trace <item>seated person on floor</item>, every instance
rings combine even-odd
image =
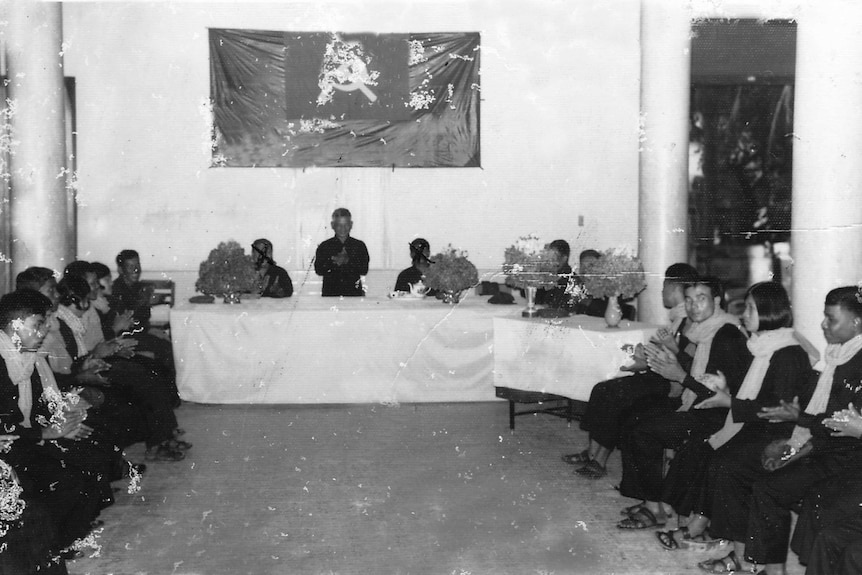
[[[620,441],[624,423],[632,410],[645,403],[668,401],[668,385],[665,379],[649,370],[640,345],[635,354],[636,364],[630,370],[636,372],[633,376],[618,378],[598,383],[592,390],[586,412],[581,421],[581,428],[589,433],[589,447],[579,453],[564,455],[563,460],[570,464],[583,465],[576,472],[582,476],[598,478],[605,476],[607,460]],[[696,270],[687,264],[679,263],[667,267],[662,292],[663,305],[668,311],[668,324],[658,330],[652,339],[669,346],[674,345],[679,335],[679,329],[686,316],[684,286],[698,278]]]
[[[574,305],[574,313],[596,317],[604,317],[608,302],[607,298],[595,298],[587,296]],[[583,250],[579,255],[579,263],[578,272],[573,277],[573,281],[577,284],[583,285],[583,278],[585,274],[589,273],[589,267],[601,258],[601,255],[598,251],[591,249]],[[623,301],[619,301],[622,313],[624,319],[631,320],[635,319],[636,311],[633,306]]]
[[[350,212],[344,208],[338,208],[333,212],[331,226],[335,233],[333,237],[321,243],[316,250],[314,266],[316,274],[323,277],[322,296],[363,296],[365,292],[360,278],[368,273],[369,263],[369,257],[367,249],[363,242],[350,236],[353,223]]]
[[[722,428],[707,438],[693,435],[672,459],[663,483],[663,502],[673,508],[679,519],[679,529],[657,533],[660,544],[667,549],[673,550],[691,543],[718,543],[721,538],[732,541],[745,535],[733,531],[740,517],[747,518],[749,492],[740,497],[713,499],[708,478],[722,472],[740,485],[744,478],[765,474],[761,462],[761,454],[770,442],[791,436],[792,424],[771,424],[757,416],[763,408],[779,406],[782,400],[788,402],[805,393],[810,380],[810,367],[818,354],[811,344],[805,342],[815,357],[811,358],[800,342],[801,338],[792,328],[793,320],[789,296],[778,282],[761,282],[748,288],[742,321],[750,336],[746,345],[754,358],[735,397],[727,392],[723,375],[706,374],[703,379],[714,383],[715,395],[694,406],[696,410],[720,408],[728,411]],[[714,516],[714,520],[707,533],[707,527]],[[683,517],[690,518],[683,526]]]
[[[740,327],[738,318],[724,311],[721,306],[723,290],[719,279],[706,277],[687,284],[685,290],[685,302],[687,317],[683,322],[678,343],[649,343],[644,347],[649,368],[667,382],[667,402],[663,405],[641,410],[636,421],[626,427],[621,443],[623,470],[619,493],[644,502],[617,524],[620,529],[642,529],[665,525],[666,515],[663,503],[663,478],[664,454],[666,449],[680,450],[689,438],[702,441],[723,427],[728,409],[691,410],[692,406],[714,394],[715,382],[703,377],[707,374],[723,374],[728,394],[736,396],[752,359],[747,347],[747,339]]]
[[[261,297],[280,298],[290,297],[293,293],[293,285],[288,273],[273,260],[273,244],[268,240],[263,238],[254,241],[252,245],[252,254],[255,259],[255,266],[258,271],[261,281]]]
[[[150,326],[151,310],[151,302],[153,294],[153,289],[140,281],[142,271],[138,252],[134,250],[123,250],[115,257],[118,268],[118,278],[113,281],[112,288],[113,296],[117,303],[118,312],[123,313],[129,310],[133,312],[133,319],[144,332],[169,341],[169,336],[164,330]]]
[[[413,293],[416,289],[420,294],[433,295],[433,290],[427,290],[423,283],[425,273],[433,262],[430,258],[430,245],[428,241],[423,238],[416,238],[409,244],[410,254],[412,265],[399,273],[395,286],[394,291],[408,293]]]
[[[745,536],[735,539],[735,563],[746,569],[752,564],[765,565],[765,572],[770,575],[785,573],[791,522],[791,510],[815,485],[833,481],[847,470],[858,470],[862,465],[862,444],[856,437],[837,434],[825,423],[833,414],[849,408],[849,404],[862,405],[862,303],[856,286],[835,288],[827,294],[821,326],[827,345],[819,375],[810,398],[781,403],[779,407],[764,409],[760,416],[771,422],[791,422],[795,424],[790,438],[777,450],[764,451],[764,467],[774,470],[755,481],[751,489],[750,512],[741,525],[746,525]],[[713,486],[715,497],[739,497],[740,493],[719,483]]]

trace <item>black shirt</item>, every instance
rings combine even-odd
[[[411,285],[421,282],[424,275],[422,271],[413,266],[412,266],[399,273],[394,290],[396,291],[411,292]]]
[[[315,258],[315,272],[323,278],[322,296],[364,296],[360,276],[368,273],[369,257],[365,243],[349,236],[343,244],[336,236],[323,242],[318,246]],[[343,250],[346,251],[349,260],[345,265],[337,266],[331,259]]]
[[[292,282],[286,270],[276,265],[270,265],[266,271],[262,279],[263,283],[261,295],[263,297],[281,298],[290,297],[293,293],[293,289]]]

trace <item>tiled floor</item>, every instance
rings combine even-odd
[[[69,565],[72,575],[139,574],[213,575],[222,574],[452,574],[461,575],[605,573],[697,573],[696,563],[703,555],[687,551],[667,552],[658,546],[653,531],[622,532],[615,528],[619,510],[629,503],[612,488],[619,477],[619,458],[612,458],[609,478],[592,482],[575,477],[559,455],[582,447],[585,435],[576,426],[550,416],[520,416],[514,433],[508,432],[506,403],[291,407],[287,406],[220,406],[184,405],[177,414],[195,446],[183,463],[150,465],[139,494],[119,493],[117,503],[102,514],[107,524],[97,539],[101,547],[98,557],[79,559]],[[131,459],[140,459],[141,449],[130,450]],[[803,569],[791,559],[791,574]]]

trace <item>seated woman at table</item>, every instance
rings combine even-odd
[[[422,293],[426,295],[434,295],[432,290],[426,290],[422,285],[425,273],[433,262],[430,258],[430,245],[428,241],[423,238],[416,238],[409,244],[410,254],[412,265],[399,273],[394,290],[396,292],[411,293],[418,289]]]
[[[748,473],[742,470],[747,466],[761,467],[760,456],[767,445],[775,440],[791,436],[792,424],[772,424],[758,416],[762,408],[778,406],[782,401],[790,402],[804,393],[810,379],[812,359],[800,343],[800,338],[792,328],[793,320],[789,298],[781,284],[774,282],[761,282],[750,287],[745,298],[745,310],[741,320],[750,334],[747,345],[754,358],[736,395],[731,398],[722,374],[706,374],[703,380],[715,389],[715,395],[694,406],[698,409],[729,409],[723,427],[709,437],[692,436],[676,454],[664,479],[662,501],[671,506],[680,518],[689,517],[687,524],[671,531],[657,533],[661,546],[673,550],[689,542],[710,540],[705,532],[711,516],[712,501],[708,485],[708,476],[711,463],[728,474],[739,477]],[[810,352],[816,355],[816,349],[807,343]],[[733,502],[734,507],[745,503]]]
[[[256,240],[251,244],[256,267],[261,281],[261,297],[278,298],[285,298],[293,295],[293,287],[291,279],[285,269],[277,265],[273,257],[273,245],[269,240],[262,238]]]
[[[593,387],[586,412],[581,422],[581,428],[589,433],[589,447],[578,453],[563,455],[565,463],[587,467],[594,470],[593,475],[604,475],[607,460],[619,442],[623,423],[636,406],[652,402],[663,404],[668,401],[669,384],[662,377],[648,370],[645,359],[640,348],[636,365],[630,368],[636,375],[601,382]],[[674,343],[686,314],[684,300],[684,286],[698,277],[696,270],[687,264],[677,262],[666,269],[662,295],[663,305],[668,311],[669,325],[659,329],[653,339],[670,345]]]

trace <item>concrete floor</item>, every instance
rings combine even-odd
[[[519,417],[514,434],[508,431],[506,402],[501,403],[333,406],[224,406],[184,405],[177,414],[195,447],[183,463],[151,464],[138,494],[118,493],[116,504],[102,513],[106,524],[97,538],[98,554],[69,563],[72,575],[396,574],[497,575],[600,573],[699,573],[695,565],[704,555],[688,551],[667,552],[658,546],[653,531],[622,532],[615,528],[620,508],[631,503],[612,488],[619,478],[619,458],[612,458],[609,478],[592,482],[576,477],[559,456],[584,445],[584,434],[575,425],[547,415]],[[143,460],[140,446],[127,452],[132,460]],[[804,570],[791,558],[791,575]]]

